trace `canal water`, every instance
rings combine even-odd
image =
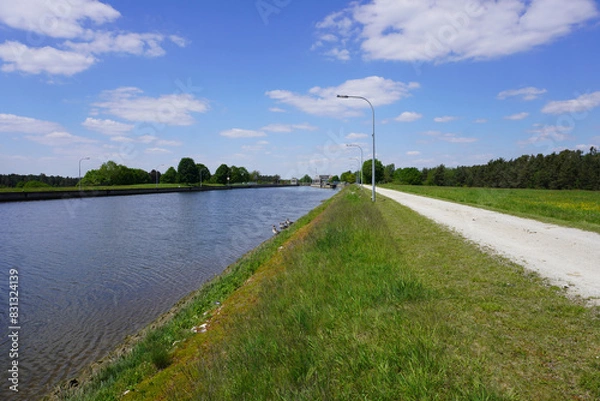
[[[306,187],[287,187],[112,197],[0,204],[0,370],[0,399],[33,400],[57,384],[73,377],[83,368],[104,356],[126,337],[140,330],[186,295],[199,287],[245,253],[272,236],[271,226],[287,219],[296,220],[332,195],[335,191]],[[10,291],[9,280],[11,270],[18,278],[18,322],[11,322],[9,318]],[[18,360],[18,394],[10,390],[11,364]],[[14,342],[9,336],[14,323],[18,324],[18,356],[10,355]]]

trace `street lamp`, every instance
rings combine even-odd
[[[79,160],[79,189],[81,192],[81,162],[84,160],[90,160],[90,157],[84,157]]]
[[[337,95],[337,97],[345,99],[352,98],[361,99],[367,102],[370,106],[372,110],[372,117],[373,133],[372,131],[373,146],[372,175],[372,200],[374,203],[376,199],[375,184],[375,112],[373,106],[370,101],[366,98],[361,96],[343,95]]]
[[[346,144],[347,147],[356,147],[360,149],[361,156],[360,159],[360,170],[359,168],[360,174],[360,183],[362,186],[363,180],[362,174],[363,158],[363,148],[356,144]]]
[[[166,164],[162,164],[158,165],[155,169],[156,188],[157,190],[158,186],[158,182],[159,178],[158,180],[159,175],[158,168],[165,165]]]

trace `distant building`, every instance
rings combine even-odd
[[[293,185],[298,185],[298,180],[297,178],[293,178],[290,180],[290,184]]]
[[[329,181],[332,176],[330,175],[319,175],[313,178],[312,186],[321,188],[330,186],[329,185]]]

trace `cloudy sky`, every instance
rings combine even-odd
[[[587,149],[600,146],[600,6],[592,0],[301,0],[157,1],[35,0],[0,0],[0,173],[77,175],[80,159],[84,171],[110,160],[132,167],[164,171],[185,156],[205,164],[213,171],[222,163],[287,177],[330,173],[337,174],[356,167],[360,150],[347,144],[361,146],[365,160],[372,157],[372,112],[368,103],[360,99],[337,99],[338,94],[366,97],[375,109],[376,155],[385,165],[424,167],[483,164],[494,158],[512,159],[523,154],[546,154],[565,149]]]

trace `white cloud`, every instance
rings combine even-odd
[[[19,116],[11,114],[0,114],[0,132],[34,134],[47,134],[55,131],[59,131],[63,129],[60,124],[48,121],[34,119],[34,118]]]
[[[153,148],[149,148],[144,151],[144,153],[149,154],[168,154],[173,153],[172,151],[162,148],[155,147]]]
[[[460,137],[453,133],[443,133],[439,131],[427,131],[420,134],[433,137],[438,140],[451,143],[472,143],[478,141],[478,138],[468,137]]]
[[[262,131],[273,132],[283,133],[287,133],[291,132],[295,130],[303,130],[314,131],[318,129],[318,128],[307,123],[301,124],[272,124],[265,126],[261,128]]]
[[[278,107],[273,107],[269,108],[269,111],[277,113],[286,113],[286,110],[283,109]]]
[[[4,62],[0,69],[5,72],[12,72],[19,71],[32,74],[38,74],[44,72],[54,75],[61,75],[70,76],[85,70],[95,63],[96,59],[92,56],[71,51],[64,51],[48,46],[40,48],[31,48],[19,42],[13,41],[6,41],[0,45],[0,59]]]
[[[208,109],[208,101],[196,99],[193,95],[184,93],[180,94],[161,95],[157,98],[142,96],[143,91],[134,87],[123,87],[113,90],[103,91],[100,97],[106,100],[92,105],[107,113],[119,117],[129,121],[144,122],[153,122],[170,125],[183,126],[187,126],[193,124],[194,120],[190,113],[205,113]]]
[[[86,33],[83,23],[88,20],[98,25],[113,21],[120,17],[120,13],[110,6],[95,0],[21,0],[17,1],[0,1],[0,21],[9,27],[56,38],[72,38],[80,36]]]
[[[67,132],[58,131],[43,135],[31,136],[26,136],[27,139],[38,143],[50,146],[66,146],[79,143],[92,143],[97,142],[88,138],[73,135]]]
[[[112,141],[122,143],[130,143],[135,142],[133,138],[121,135],[115,135],[117,136],[113,136],[109,139]]]
[[[348,50],[346,49],[342,49],[334,48],[329,51],[323,54],[325,54],[325,55],[342,61],[346,61],[350,60],[350,54]]]
[[[600,106],[600,91],[582,95],[574,99],[563,101],[554,101],[547,104],[542,110],[543,113],[550,114],[575,113],[585,112],[597,107]]]
[[[369,109],[369,104],[359,99],[337,99],[338,94],[343,95],[362,96],[368,99],[374,106],[391,104],[403,98],[410,96],[410,91],[420,87],[419,83],[412,82],[407,84],[376,76],[371,76],[361,79],[349,80],[338,86],[322,88],[317,86],[310,89],[307,94],[300,94],[285,90],[274,90],[266,92],[267,96],[281,103],[293,106],[308,114],[324,116],[341,117],[352,117],[362,114],[357,110]]]
[[[122,53],[150,57],[163,56],[166,52],[161,45],[166,39],[180,47],[185,47],[187,43],[185,39],[177,35],[165,35],[157,33],[137,33],[133,32],[98,30],[99,25],[112,22],[120,17],[120,13],[109,5],[93,0],[20,0],[16,2],[0,1],[0,22],[9,27],[56,39],[67,39],[62,43],[56,40],[50,45],[43,47],[31,47],[15,40],[6,40],[0,47],[1,71],[12,72],[18,71],[33,74],[46,73],[52,75],[61,75],[70,76],[86,70],[98,61],[96,55],[108,53]]]
[[[118,122],[108,119],[97,119],[88,117],[82,124],[85,127],[93,131],[99,132],[103,134],[110,135],[121,135],[130,131],[135,127],[133,124],[127,124]]]
[[[524,88],[511,90],[507,90],[500,92],[497,96],[498,99],[503,100],[509,97],[522,97],[523,100],[529,101],[537,99],[541,95],[548,91],[545,89],[540,89],[533,87],[528,87]]]
[[[419,151],[408,151],[407,150],[406,155],[411,156],[416,156],[421,155],[421,152]]]
[[[159,140],[155,143],[159,146],[173,146],[175,147],[182,146],[184,142],[172,140]]]
[[[262,137],[266,136],[266,133],[262,131],[257,131],[234,128],[232,129],[223,131],[219,133],[219,135],[230,138],[243,138]]]
[[[489,59],[526,51],[541,45],[547,44],[569,33],[581,24],[597,16],[598,12],[594,0],[509,0],[499,1],[477,0],[370,0],[363,4],[354,1],[345,9],[332,13],[316,24],[318,42],[313,48],[327,52],[329,43],[340,51],[344,49],[362,53],[363,57],[370,60],[393,60],[411,62],[444,62],[471,59]],[[328,42],[320,39],[327,35],[337,40]]]
[[[93,39],[83,42],[66,41],[64,45],[68,48],[81,54],[123,53],[141,56],[154,57],[162,56],[167,53],[160,45],[165,39],[164,35],[152,33],[126,33],[104,32],[93,32]]]
[[[454,121],[458,119],[458,117],[452,116],[445,116],[441,117],[438,117],[434,118],[434,121],[438,123],[444,123]]]
[[[579,144],[575,146],[575,149],[583,151],[585,153],[586,153],[593,147],[597,149],[598,149],[598,145],[588,144]]]
[[[169,39],[178,46],[184,48],[182,47],[186,47],[188,45],[188,41],[184,38],[177,35],[171,35],[170,34]]]
[[[523,112],[519,113],[507,116],[504,117],[505,120],[514,120],[512,121],[522,120],[528,117],[529,115],[530,114],[526,112]]]
[[[404,112],[399,115],[399,116],[395,118],[395,121],[404,122],[412,122],[422,118],[422,114],[415,112]]]
[[[346,134],[345,138],[351,140],[355,139],[359,139],[366,138],[370,136],[369,134],[359,133],[351,133],[347,135]]]
[[[549,141],[556,142],[566,141],[564,140],[570,139],[570,135],[568,133],[572,131],[572,127],[548,125],[535,124],[533,129],[527,132],[534,134],[525,141],[520,141],[519,144],[532,144]]]
[[[488,121],[487,119],[481,118],[482,119],[477,119],[473,121],[474,123],[481,124],[487,123]]]

